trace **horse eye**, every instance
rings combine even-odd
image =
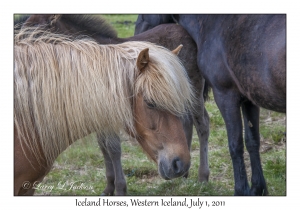
[[[151,102],[145,101],[146,105],[147,103],[148,108],[153,108],[151,109],[156,108],[156,104],[153,102]]]

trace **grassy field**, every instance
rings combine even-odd
[[[158,174],[156,165],[146,157],[142,150],[135,140],[124,137],[122,140],[122,163],[124,172],[126,176],[128,195],[185,195],[222,196],[233,195],[234,189],[233,171],[229,153],[226,132],[224,122],[216,105],[213,99],[213,95],[210,95],[210,100],[205,104],[210,116],[209,160],[210,173],[210,181],[206,185],[197,181],[197,174],[199,163],[199,144],[196,132],[194,133],[191,152],[192,162],[190,170],[190,174],[188,178],[180,178],[168,181],[163,180]],[[36,191],[35,195],[100,195],[105,186],[106,179],[105,174],[104,160],[97,143],[93,134],[83,139],[79,140],[71,146],[59,156],[54,165],[52,170],[45,178],[41,184],[41,188]],[[282,196],[286,195],[286,144],[285,140],[286,122],[286,115],[265,110],[261,110],[261,116],[260,120],[261,126],[261,156],[264,173],[267,183],[270,196]],[[119,37],[127,37],[133,35],[134,25],[137,15],[104,15],[113,26],[117,29]],[[251,177],[251,171],[248,153],[245,151],[245,158],[249,181]],[[72,185],[75,186],[85,186],[80,189],[70,189]],[[50,190],[49,186],[54,186]]]

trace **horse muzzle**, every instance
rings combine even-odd
[[[179,157],[175,157],[170,161],[165,159],[161,159],[159,162],[158,169],[160,175],[163,179],[168,180],[176,178],[184,175],[189,170],[190,166],[190,160],[188,161],[184,161],[180,158]]]

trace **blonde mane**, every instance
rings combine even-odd
[[[100,133],[107,136],[126,128],[134,133],[134,115],[132,107],[133,100],[138,93],[142,93],[145,99],[155,103],[160,108],[177,115],[181,115],[193,106],[193,92],[184,68],[176,56],[164,48],[147,42],[128,42],[116,45],[100,45],[90,39],[74,39],[64,35],[53,34],[34,28],[25,28],[15,34],[14,49],[14,124],[23,149],[25,145],[39,161],[44,155],[47,164],[52,164],[58,155],[76,140],[94,132]],[[140,51],[149,47],[150,61],[149,66],[141,74],[136,66],[136,61]],[[40,153],[38,144],[42,148]]]

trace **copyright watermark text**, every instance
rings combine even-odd
[[[33,182],[34,183],[28,181],[24,181],[22,185],[23,189],[32,189],[39,190],[47,192],[52,192],[52,190],[57,189],[55,190],[69,191],[84,190],[88,191],[92,191],[94,190],[92,185],[87,184],[81,181],[75,181],[71,182],[67,181],[63,182],[59,182],[56,184],[46,184],[42,182],[37,181]]]

